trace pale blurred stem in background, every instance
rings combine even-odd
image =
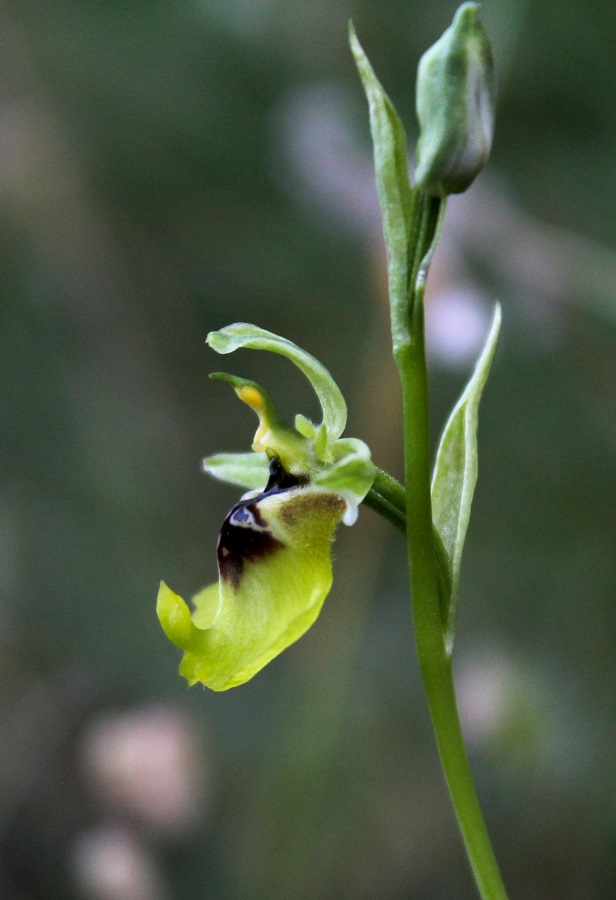
[[[424,338],[423,295],[425,280],[443,209],[442,201],[417,192],[416,216],[418,237],[409,282],[410,295],[406,304],[392,304],[392,331],[394,335],[394,354],[402,386],[405,459],[407,540],[409,565],[412,587],[412,608],[418,656],[437,743],[447,784],[479,892],[484,900],[504,900],[506,894],[475,789],[460,724],[453,680],[451,658],[446,649],[435,552],[431,498],[428,388]]]

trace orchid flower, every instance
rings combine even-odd
[[[238,397],[255,411],[260,421],[249,453],[218,454],[204,459],[203,470],[218,479],[240,486],[248,491],[230,511],[222,524],[217,550],[219,580],[196,594],[192,600],[193,610],[163,582],[158,595],[157,614],[168,639],[185,652],[179,670],[191,685],[199,681],[217,691],[243,684],[304,633],[315,621],[332,584],[331,544],[337,523],[354,524],[359,505],[371,488],[375,473],[368,446],[361,440],[341,437],[348,416],[343,396],[329,373],[316,359],[290,341],[250,324],[238,323],[208,334],[207,342],[217,353],[226,354],[243,347],[283,354],[301,370],[313,386],[322,408],[323,420],[318,426],[299,414],[292,427],[285,423],[268,393],[255,382],[218,372],[211,376],[229,382]]]

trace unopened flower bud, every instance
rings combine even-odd
[[[469,2],[459,8],[451,25],[440,38],[420,59],[417,78],[416,105],[420,134],[416,154],[416,184],[427,194],[441,197],[466,190],[486,163],[491,149],[494,125],[495,84],[492,53],[488,37],[478,13],[478,4]]]

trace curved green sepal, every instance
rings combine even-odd
[[[202,460],[202,470],[216,479],[230,483],[251,491],[264,489],[269,477],[269,462],[266,453],[246,452],[248,453],[224,453],[212,455]]]
[[[331,587],[332,575],[330,547],[334,529],[344,513],[344,503],[340,497],[309,486],[300,486],[255,498],[248,508],[253,524],[239,524],[239,531],[253,529],[250,551],[230,574],[222,565],[219,583],[208,587],[194,598],[195,609],[191,615],[185,602],[165,585],[161,586],[157,610],[163,628],[170,640],[185,652],[179,670],[191,685],[199,681],[214,690],[221,691],[244,683],[305,632],[314,622]],[[225,523],[232,522],[233,510]]]
[[[207,342],[217,353],[226,354],[241,348],[265,350],[282,355],[295,364],[307,377],[316,393],[323,411],[323,420],[330,440],[335,440],[341,435],[346,424],[347,410],[343,396],[327,369],[311,355],[287,339],[248,323],[236,323],[208,334]]]
[[[471,505],[477,477],[478,459],[477,446],[478,407],[494,356],[501,322],[501,306],[497,304],[492,323],[484,348],[468,383],[453,410],[445,427],[436,456],[431,489],[433,522],[442,542],[442,547],[450,563],[451,573],[450,597],[447,604],[445,634],[447,649],[451,654],[454,639],[458,589],[463,548],[470,517]]]

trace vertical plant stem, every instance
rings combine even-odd
[[[434,543],[430,487],[430,463],[428,390],[424,338],[423,305],[423,287],[441,213],[441,201],[419,193],[416,209],[415,243],[409,282],[409,293],[403,322],[401,308],[392,308],[392,316],[398,316],[396,334],[404,334],[401,325],[405,326],[405,339],[393,348],[402,386],[405,454],[406,502],[406,526],[415,636],[421,670],[438,747],[446,780],[474,876],[483,900],[506,900],[506,893],[491,844],[474,785],[459,720],[450,658],[446,650]]]

